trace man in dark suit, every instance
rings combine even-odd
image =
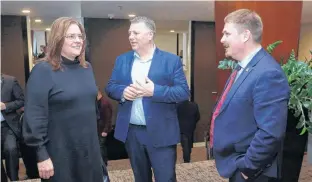
[[[181,136],[181,143],[183,151],[183,158],[185,163],[189,163],[191,158],[191,152],[193,145],[193,137],[197,122],[200,120],[200,114],[199,109],[197,103],[187,100],[178,104],[178,106],[177,110],[179,123]]]
[[[19,118],[20,117],[17,113],[17,110],[24,106],[24,96],[23,91],[15,77],[9,76],[10,75],[1,74],[1,149],[1,153],[4,157],[6,166],[6,170],[7,174],[11,181],[18,181],[19,159],[18,141],[20,138],[21,134]],[[3,163],[2,166],[3,169]]]
[[[224,18],[225,23],[221,42],[225,48],[225,52],[226,56],[238,61],[237,69],[233,71],[217,104],[214,110],[211,123],[210,144],[213,148],[213,153],[215,158],[217,170],[222,177],[230,178],[230,182],[241,182],[245,181],[260,182],[264,182],[273,181],[280,177],[282,145],[286,129],[287,117],[287,108],[290,92],[289,86],[285,75],[281,67],[275,59],[261,47],[261,42],[263,27],[262,21],[259,15],[251,10],[243,9],[231,13]]]
[[[129,40],[133,51],[128,52],[118,57],[115,63],[112,75],[106,88],[107,95],[113,99],[119,101],[118,111],[116,123],[115,138],[125,143],[125,146],[128,153],[136,182],[152,182],[152,166],[156,182],[163,182],[176,181],[175,165],[176,161],[176,145],[180,140],[180,133],[176,107],[177,103],[188,99],[189,95],[189,90],[183,70],[181,59],[175,55],[161,50],[156,47],[153,40],[156,32],[155,24],[153,20],[145,17],[135,17],[131,22],[129,30]]]

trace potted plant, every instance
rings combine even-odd
[[[284,71],[289,83],[291,91],[290,98],[288,106],[288,114],[286,134],[283,147],[282,179],[283,182],[293,182],[298,181],[300,173],[303,158],[307,143],[308,133],[311,135],[311,143],[312,141],[312,121],[311,117],[312,113],[312,58],[308,60],[302,61],[296,59],[293,49],[287,61],[284,64],[282,59],[281,64],[283,71]],[[234,60],[225,59],[219,62],[218,68],[223,70],[236,68],[235,67],[237,63]],[[278,45],[282,43],[282,41],[277,41],[267,46],[267,51],[271,54]],[[312,152],[312,142],[310,146],[311,154]],[[311,164],[312,162],[312,155],[311,157]]]
[[[310,131],[309,130],[308,139],[308,144],[307,148],[308,152],[308,161],[312,166],[312,132]],[[308,111],[306,112],[308,112],[309,122],[310,120],[309,125],[312,121],[312,117],[311,98],[312,100],[311,93],[311,87],[312,83],[311,82],[311,78],[312,76],[310,76],[310,81],[307,85],[308,89],[310,93],[309,95],[310,97],[310,101],[309,106],[307,103],[308,107]],[[311,69],[312,65],[312,50],[310,50],[310,59],[305,58],[306,62]]]
[[[306,146],[308,137],[308,132],[312,134],[312,121],[309,116],[312,110],[312,78],[311,61],[301,61],[296,59],[294,51],[292,51],[288,60],[282,67],[287,77],[291,90],[290,98],[288,106],[289,108],[288,116],[288,120],[285,139],[284,144],[283,154],[282,175],[282,181],[288,182],[293,182],[298,181],[302,164],[303,157],[306,150]]]

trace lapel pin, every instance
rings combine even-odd
[[[246,68],[246,72],[250,71],[249,70],[249,68]]]

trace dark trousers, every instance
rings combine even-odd
[[[152,182],[152,172],[151,167],[153,170],[156,182],[176,182],[175,163],[176,165],[176,145],[171,145],[173,146],[155,148],[150,140],[147,132],[146,127],[131,125],[130,123],[127,139],[125,145],[130,161],[135,178],[135,182]]]
[[[7,121],[2,121],[1,124],[1,153],[4,158],[5,162],[5,166],[7,175],[10,179],[12,181],[16,181],[18,180],[19,160],[19,151],[17,143],[17,138],[13,131],[11,129],[6,122]]]
[[[26,170],[26,172],[28,179],[34,179],[39,178],[39,174],[37,166],[36,150],[35,149],[30,147],[23,143],[20,143],[20,149],[22,157]]]
[[[180,138],[181,136],[181,143],[183,155],[183,158],[185,163],[189,163],[191,158],[192,147],[193,145],[193,141],[192,137],[188,136],[188,135],[181,133]]]
[[[247,179],[247,180],[243,178],[242,173],[237,170],[234,174],[229,180],[229,182],[275,182],[279,181],[275,178],[271,178],[264,175],[261,175],[256,178],[257,179],[250,180],[252,179]]]
[[[108,161],[108,155],[106,143],[107,138],[102,136],[99,136],[99,145],[100,143],[101,155],[104,163],[107,167]]]

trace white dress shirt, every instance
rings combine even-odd
[[[246,57],[241,61],[237,63],[241,66],[241,68],[238,72],[236,76],[235,81],[237,80],[240,75],[245,69],[246,67],[253,58],[260,50],[262,48],[261,46],[252,52]]]
[[[136,81],[143,83],[144,81],[145,83],[145,79],[148,75],[152,61],[155,49],[155,46],[153,52],[148,59],[144,60],[142,60],[138,53],[135,52],[134,55],[134,60],[131,73],[132,81],[135,85]],[[131,124],[140,125],[146,125],[146,123],[143,105],[142,99],[144,98],[140,97],[142,98],[138,98],[133,101],[132,106],[131,112],[130,121]]]

